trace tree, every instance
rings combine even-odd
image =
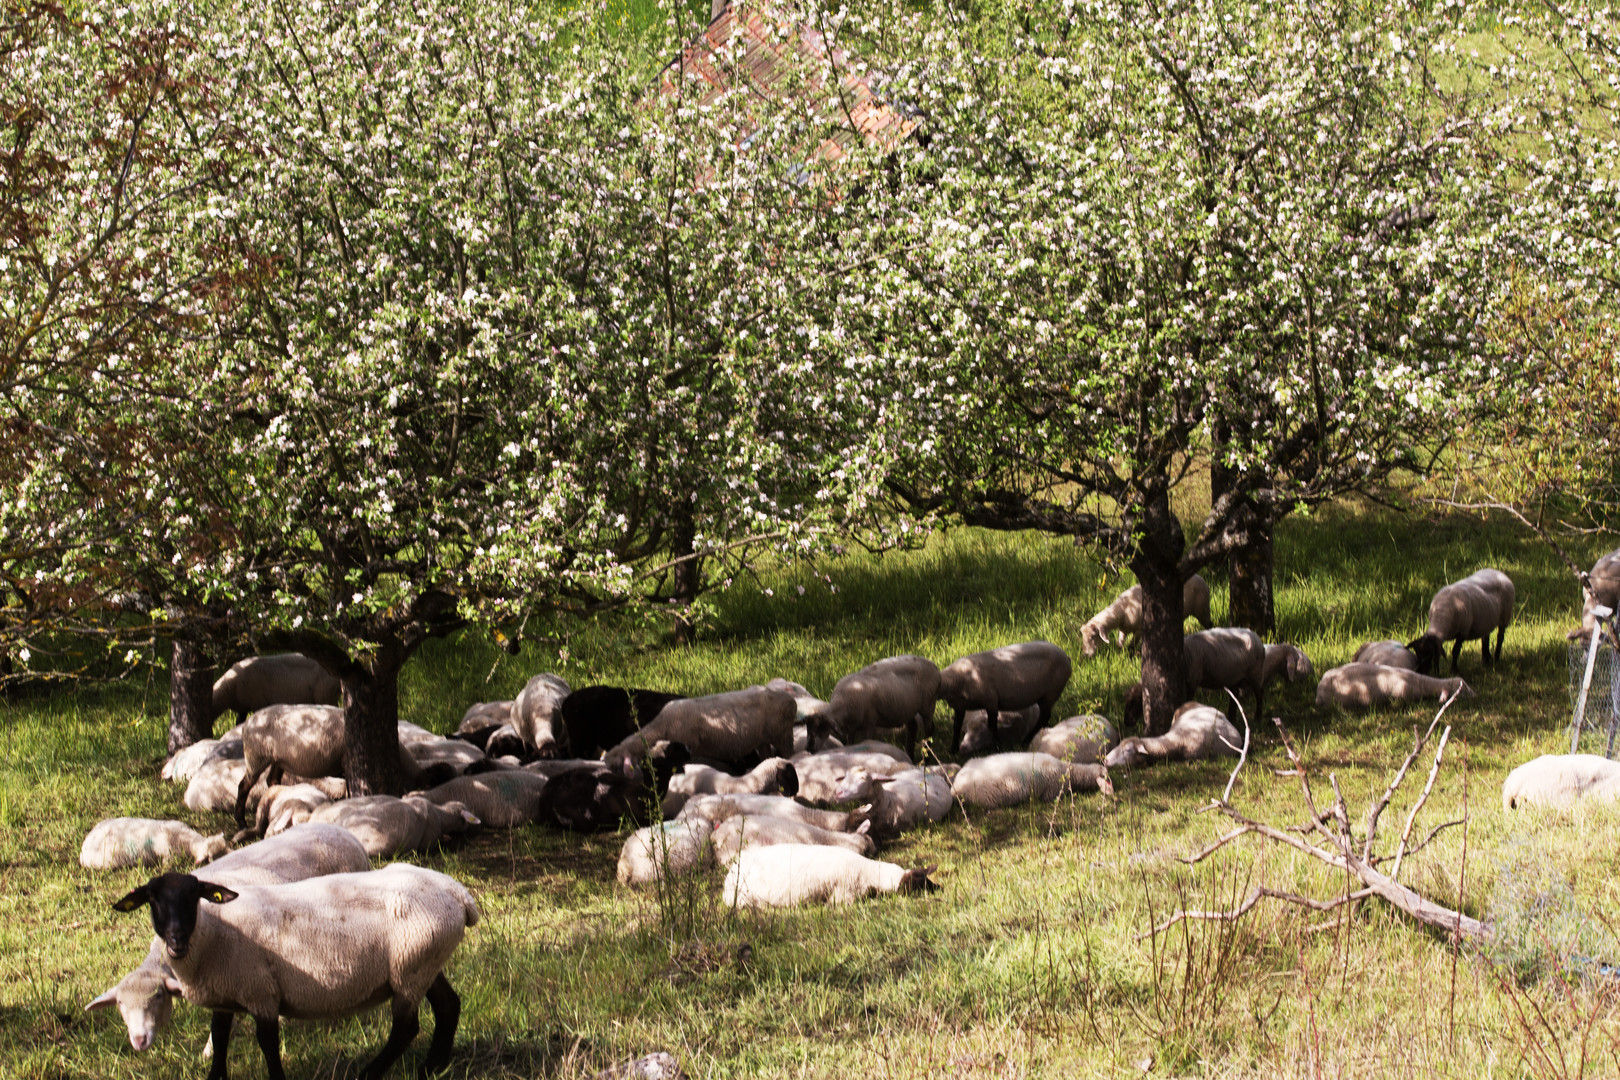
[[[1181,581],[1208,562],[1266,544],[1278,519],[1413,466],[1483,407],[1475,391],[1492,367],[1483,325],[1501,290],[1494,264],[1509,197],[1496,169],[1510,102],[1484,93],[1465,53],[1454,50],[1456,9],[1427,14],[1398,6],[1242,7],[1209,0],[1142,3],[1099,0],[1049,9],[1015,2],[1000,16],[915,31],[921,54],[894,64],[889,93],[918,109],[927,138],[902,156],[903,180],[873,208],[864,244],[891,269],[880,278],[882,322],[868,326],[888,399],[900,407],[911,442],[890,482],[902,505],[997,529],[1036,528],[1107,545],[1129,562],[1145,592],[1143,675],[1149,730],[1163,730],[1185,695],[1181,667]],[[1171,503],[1203,454],[1212,454],[1224,488],[1189,538]]]

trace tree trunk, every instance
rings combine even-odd
[[[1140,525],[1141,536],[1130,564],[1143,590],[1144,623],[1141,641],[1142,660],[1143,724],[1146,735],[1161,735],[1169,729],[1174,712],[1186,699],[1183,647],[1183,583],[1178,564],[1186,543],[1180,524],[1169,507],[1167,486],[1148,495]]]
[[[1232,553],[1229,562],[1229,601],[1228,624],[1251,629],[1265,639],[1269,639],[1275,626],[1273,586],[1273,543],[1270,528],[1258,523],[1254,527],[1255,542]]]
[[[697,597],[700,586],[700,559],[692,557],[695,553],[695,523],[689,507],[682,507],[677,513],[672,532],[671,557],[685,560],[675,564],[673,571],[672,599],[680,605],[677,609],[674,636],[677,644],[690,644],[695,636],[695,625],[689,616],[690,606]]]
[[[199,741],[212,737],[216,718],[212,701],[212,689],[216,674],[216,664],[207,649],[197,643],[177,638],[173,642],[170,670],[170,717],[168,733],[168,754],[173,754]]]
[[[341,677],[345,715],[345,774],[350,797],[379,794],[400,795],[406,790],[398,734],[398,677],[405,658],[405,650],[395,642],[381,646],[369,666],[358,666]]]

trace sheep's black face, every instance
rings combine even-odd
[[[1432,634],[1426,634],[1407,644],[1407,648],[1412,651],[1416,660],[1416,669],[1419,674],[1427,675],[1434,672],[1443,654],[1443,646],[1439,639]]]
[[[183,959],[189,951],[190,940],[195,929],[199,902],[203,899],[222,904],[236,898],[238,894],[230,889],[200,880],[189,874],[167,873],[150,880],[147,884],[132,891],[113,905],[116,910],[127,912],[149,904],[154,932],[164,941],[167,952],[174,959]]]

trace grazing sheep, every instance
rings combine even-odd
[[[1144,623],[1142,587],[1134,585],[1119,593],[1109,606],[1096,614],[1081,627],[1082,648],[1085,656],[1092,657],[1111,631],[1117,645],[1121,646],[1140,637]],[[1194,574],[1183,585],[1183,615],[1195,617],[1203,628],[1212,628],[1209,586],[1201,576]]]
[[[704,818],[717,826],[728,818],[739,815],[771,816],[784,817],[831,831],[853,832],[868,818],[871,807],[863,806],[849,812],[812,809],[784,796],[734,794],[730,795],[702,795],[691,798],[681,812],[680,819]]]
[[[234,710],[243,718],[256,711],[272,705],[340,705],[342,700],[341,682],[314,660],[298,653],[248,657],[232,665],[214,684],[212,692],[212,713],[216,718],[225,711]]]
[[[1504,810],[1533,806],[1567,808],[1581,800],[1612,801],[1620,797],[1620,762],[1589,754],[1543,755],[1512,770],[1503,784],[1502,801]]]
[[[835,686],[828,704],[811,718],[813,743],[821,745],[815,723],[816,715],[827,730],[846,743],[870,738],[877,727],[905,729],[907,754],[914,752],[916,736],[925,726],[931,734],[933,714],[940,687],[940,670],[929,659],[915,655],[901,655],[879,660],[843,677]]]
[[[369,871],[370,861],[361,843],[346,831],[335,826],[318,825],[296,828],[273,839],[247,845],[219,858],[210,868],[207,876],[230,889],[249,885],[285,883],[328,874]],[[85,1007],[88,1012],[117,1006],[125,1022],[130,1043],[138,1052],[151,1046],[159,1030],[171,1020],[174,996],[181,992],[161,938],[154,938],[145,961]]]
[[[81,866],[92,869],[121,869],[134,866],[157,866],[183,854],[201,866],[226,853],[229,849],[222,833],[206,837],[179,821],[120,817],[100,821],[84,838],[79,859]]]
[[[663,812],[666,817],[674,817],[691,796],[699,794],[717,794],[750,793],[796,795],[799,791],[799,780],[794,764],[786,759],[773,756],[743,776],[734,776],[705,765],[687,764],[682,773],[671,778],[663,802]]]
[[[549,781],[545,776],[523,769],[511,769],[459,777],[419,793],[424,799],[441,806],[464,805],[485,827],[508,829],[531,823],[537,819],[540,795]]]
[[[1168,733],[1155,737],[1135,737],[1124,739],[1105,757],[1106,767],[1127,769],[1159,761],[1189,761],[1241,755],[1244,737],[1221,711],[1194,701],[1186,703],[1178,709]]]
[[[1010,746],[1023,747],[1041,730],[1039,706],[1031,705],[1021,710],[1001,710],[995,730],[991,730],[988,712],[978,709],[968,711],[964,717],[963,734],[958,749],[959,755],[968,756]]]
[[[1100,763],[1119,740],[1118,731],[1106,718],[1095,714],[1089,714],[1069,718],[1038,733],[1029,746],[1030,751],[1045,753],[1064,761],[1075,763]]]
[[[243,756],[241,732],[239,728],[234,728],[219,739],[207,739],[201,740],[177,752],[165,762],[160,772],[161,780],[172,782],[188,782],[212,760],[241,760]]]
[[[1071,764],[1041,753],[1020,752],[997,754],[975,759],[963,765],[952,783],[952,796],[965,803],[986,808],[1010,807],[1029,801],[1053,801],[1065,794],[1096,790],[1106,794],[1113,794],[1113,786],[1104,766],[1093,764]]]
[[[568,683],[555,674],[543,673],[530,679],[513,703],[511,720],[526,745],[541,758],[556,758],[567,748],[567,731],[562,719],[562,704],[570,694]]]
[[[336,801],[324,787],[312,783],[276,785],[267,788],[258,805],[255,818],[255,831],[266,837],[277,835],[306,822],[317,809]],[[346,790],[337,797],[346,795]]]
[[[1352,663],[1364,663],[1415,671],[1417,670],[1417,657],[1403,643],[1390,639],[1365,643],[1359,647],[1352,659]]]
[[[1255,717],[1262,714],[1267,650],[1256,633],[1244,628],[1218,628],[1188,635],[1184,640],[1184,657],[1187,689],[1189,693],[1199,689],[1249,689],[1255,696]]]
[[[655,815],[650,810],[657,800],[643,772],[633,764],[628,764],[620,771],[593,766],[572,769],[550,779],[540,793],[536,809],[537,821],[580,832],[615,829],[626,817],[640,827]]]
[[[1457,675],[1460,652],[1465,642],[1480,638],[1484,666],[1488,668],[1499,662],[1505,631],[1511,623],[1515,599],[1515,588],[1508,576],[1498,570],[1486,568],[1478,571],[1461,581],[1442,587],[1430,603],[1428,629],[1407,645],[1417,658],[1417,672],[1427,675],[1437,667],[1446,642],[1455,641],[1451,658],[1451,673]],[[1489,639],[1493,630],[1497,635],[1494,657],[1491,651]]]
[[[871,855],[875,848],[865,823],[853,833],[828,830],[782,817],[739,815],[726,820],[713,830],[713,854],[720,865],[729,866],[744,849],[785,844],[798,844],[841,847],[862,855]]]
[[[637,887],[654,884],[669,876],[684,875],[707,865],[712,855],[711,838],[715,828],[704,818],[691,818],[668,821],[638,829],[625,841],[617,866],[617,880],[623,885]]]
[[[666,704],[653,720],[603,754],[603,761],[617,771],[627,762],[639,760],[654,743],[665,741],[683,743],[690,755],[729,763],[741,762],[756,753],[786,757],[792,753],[792,729],[796,708],[790,695],[756,686],[747,689],[696,698],[679,699]]]
[[[1021,709],[1033,705],[1039,705],[1040,726],[1046,724],[1071,675],[1073,663],[1060,647],[1044,641],[1031,641],[973,654],[956,660],[941,672],[939,695],[954,710],[952,746],[960,745],[966,713],[972,709],[984,709],[988,715],[987,723],[994,727],[1001,711]]]
[[[871,775],[886,776],[895,775],[913,767],[909,761],[901,761],[879,752],[838,749],[812,754],[796,754],[793,759],[798,781],[797,795],[801,800],[814,805],[823,805],[841,801],[836,794],[847,774],[855,768],[863,768]]]
[[[642,727],[651,722],[668,702],[681,700],[681,696],[652,690],[599,685],[580,688],[568,695],[560,706],[562,719],[572,753],[585,757],[594,757],[629,738]]]
[[[316,1019],[346,1016],[392,1000],[393,1026],[386,1044],[364,1075],[378,1078],[398,1059],[418,1030],[417,1008],[426,995],[437,1022],[423,1070],[430,1074],[447,1066],[461,1005],[442,970],[479,911],[469,891],[448,876],[408,864],[395,864],[381,870],[325,876],[282,885],[245,886],[238,891],[188,875],[166,874],[127,894],[113,906],[125,912],[150,904],[153,926],[165,947],[181,993],[195,1005],[213,1010],[214,1064],[209,1076],[224,1080],[233,1013],[253,1015],[270,1080],[283,1080],[279,1043],[279,1016]]]
[[[337,825],[354,834],[371,856],[389,857],[397,854],[428,849],[440,843],[446,836],[459,834],[480,821],[464,805],[452,802],[441,806],[421,796],[396,797],[380,795],[345,799],[318,808],[311,813],[309,822]]]
[[[1404,669],[1365,663],[1351,663],[1330,670],[1323,675],[1317,686],[1316,701],[1317,706],[1333,705],[1366,707],[1394,701],[1411,701],[1429,699],[1444,701],[1457,696],[1465,700],[1475,696],[1474,691],[1459,677],[1443,679]]]
[[[1599,606],[1609,607],[1612,611],[1620,610],[1620,549],[1598,559],[1588,576],[1591,588],[1583,588],[1583,607],[1580,627],[1566,634],[1569,639],[1588,640],[1596,625],[1595,608]]]
[[[1284,678],[1291,684],[1312,675],[1313,666],[1308,656],[1299,647],[1289,644],[1265,644],[1264,649],[1265,654],[1262,672],[1262,687],[1268,687],[1279,678]]]
[[[851,770],[837,793],[839,801],[863,800],[871,806],[868,819],[873,837],[893,838],[925,821],[938,823],[948,815],[953,805],[952,782],[960,766],[944,765],[925,769],[912,767],[892,776],[874,775],[861,766]]]
[[[734,907],[792,906],[811,901],[845,905],[872,895],[938,890],[929,877],[936,867],[908,870],[894,864],[875,861],[839,847],[791,844],[744,849],[728,870],[724,888],[724,902]]]

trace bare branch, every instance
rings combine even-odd
[[[1230,775],[1221,798],[1221,803],[1229,803],[1234,785],[1239,773],[1247,760],[1252,735],[1251,726],[1244,709],[1236,696],[1231,689],[1227,687],[1227,692],[1237,709],[1244,724],[1244,736],[1243,743],[1239,751],[1239,758]]]
[[[1452,728],[1448,724],[1443,731],[1436,750],[1435,759],[1423,791],[1411,810],[1404,828],[1390,877],[1397,877],[1406,852],[1411,831],[1417,815],[1430,795],[1443,759],[1443,754]]]
[[[1419,736],[1415,724],[1413,729],[1414,733],[1414,746],[1390,782],[1383,795],[1373,806],[1369,812],[1365,843],[1363,849],[1363,859],[1372,859],[1372,848],[1381,814],[1387,807],[1395,792],[1403,782],[1408,771],[1433,733],[1444,710],[1443,704],[1442,708],[1431,721],[1428,730]]]
[[[1331,911],[1350,903],[1365,899],[1376,894],[1374,889],[1367,888],[1325,901],[1320,901],[1293,893],[1276,890],[1257,885],[1247,898],[1237,907],[1228,911],[1180,910],[1150,931],[1135,935],[1136,941],[1162,933],[1182,921],[1232,921],[1242,917],[1262,899],[1270,898],[1318,911]]]

